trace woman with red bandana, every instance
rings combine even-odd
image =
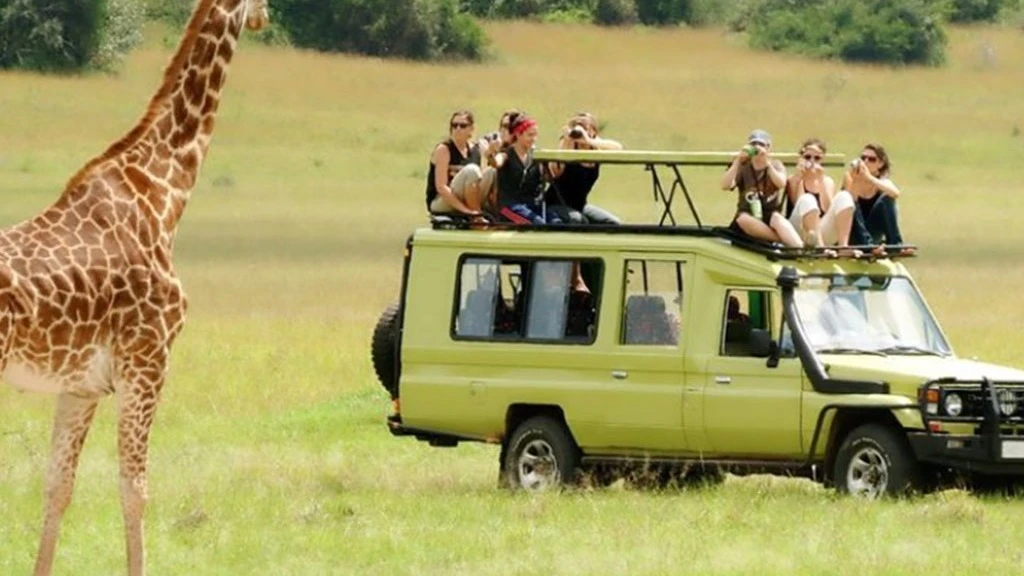
[[[559,224],[563,221],[555,214],[550,212],[545,215],[542,203],[543,191],[543,184],[540,166],[533,160],[532,151],[538,133],[537,122],[524,113],[513,113],[509,118],[510,145],[495,156],[494,163],[497,169],[498,197],[498,207],[500,216],[507,221],[518,224]]]

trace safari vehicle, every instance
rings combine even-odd
[[[951,474],[1012,479],[1024,474],[1024,371],[957,358],[900,257],[839,257],[814,249],[790,249],[759,243],[701,222],[680,172],[680,166],[724,166],[728,157],[687,153],[540,150],[534,158],[547,161],[579,161],[641,165],[651,172],[654,192],[664,207],[659,225],[589,226],[498,226],[478,231],[440,223],[413,232],[406,245],[400,299],[385,311],[374,331],[372,353],[377,375],[394,400],[388,430],[442,447],[480,441],[500,445],[500,479],[511,488],[537,489],[574,481],[584,469],[633,464],[662,465],[693,471],[773,472],[814,478],[841,491],[871,498],[926,489]],[[677,190],[685,194],[695,225],[677,225],[671,209]],[[577,266],[590,291],[573,291],[571,279]],[[673,177],[667,194],[657,171],[667,169]]]

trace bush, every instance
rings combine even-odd
[[[101,45],[101,30],[104,19],[104,0],[86,0],[58,2],[43,0],[8,0],[0,10],[0,68],[21,68],[45,71],[66,71],[83,69],[89,65]]]
[[[944,61],[947,38],[942,25],[944,0],[762,0],[749,4],[743,14],[745,19],[738,27],[747,29],[752,47],[776,51],[784,51],[824,58],[837,58],[845,61],[937,65]]]
[[[959,22],[994,21],[999,15],[1004,6],[1008,8],[1012,1],[1002,0],[952,0],[951,5],[950,20],[954,22]]]
[[[177,28],[182,28],[185,24],[190,16],[197,0],[146,0],[146,9],[147,17],[153,20],[163,21]]]
[[[457,0],[276,0],[274,14],[296,46],[331,52],[350,52],[379,56],[429,60],[438,59],[481,59],[487,50],[487,39],[483,31],[472,17],[460,12]]]
[[[636,0],[637,14],[640,22],[646,25],[663,26],[676,25],[680,23],[689,21],[691,4],[690,0]]]
[[[91,67],[110,72],[121,64],[128,52],[141,43],[143,39],[141,29],[146,16],[145,9],[137,0],[106,0],[106,11],[101,31],[101,40],[96,52],[89,63]]]
[[[620,26],[633,24],[638,20],[637,11],[635,0],[598,0],[594,12],[594,23],[606,26]]]

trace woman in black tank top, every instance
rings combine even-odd
[[[566,164],[551,163],[551,172],[553,179],[546,192],[546,201],[551,206],[557,206],[568,212],[572,211],[581,214],[589,224],[621,224],[621,220],[609,212],[589,202],[588,197],[600,175],[600,165],[596,164],[575,162]],[[563,149],[606,150],[620,150],[624,147],[619,142],[599,136],[597,119],[589,112],[579,112],[568,120],[561,137],[559,147]]]
[[[431,155],[426,184],[426,203],[428,211],[432,213],[458,213],[475,219],[481,217],[481,192],[479,184],[481,177],[482,151],[481,146],[473,141],[474,118],[472,112],[465,110],[459,110],[452,115],[449,124],[449,138],[437,144]],[[460,176],[463,171],[467,172]]]
[[[867,245],[876,245],[874,252],[880,254],[885,252],[885,245],[898,246],[899,253],[908,254],[913,253],[913,248],[903,246],[903,239],[899,224],[897,200],[902,193],[889,177],[891,170],[891,162],[883,146],[876,143],[869,143],[864,146],[859,159],[854,161],[844,176],[843,188],[853,194],[857,201],[854,228],[857,243]]]

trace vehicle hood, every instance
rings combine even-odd
[[[926,381],[941,378],[953,378],[978,381],[984,378],[996,381],[1017,381],[1024,382],[1024,370],[988,363],[951,357],[892,355],[886,357],[862,355],[821,355],[820,359],[826,367],[829,376],[833,378],[881,380],[890,383],[895,393],[898,385],[901,393],[910,393]],[[913,389],[905,389],[904,385],[909,385]]]

